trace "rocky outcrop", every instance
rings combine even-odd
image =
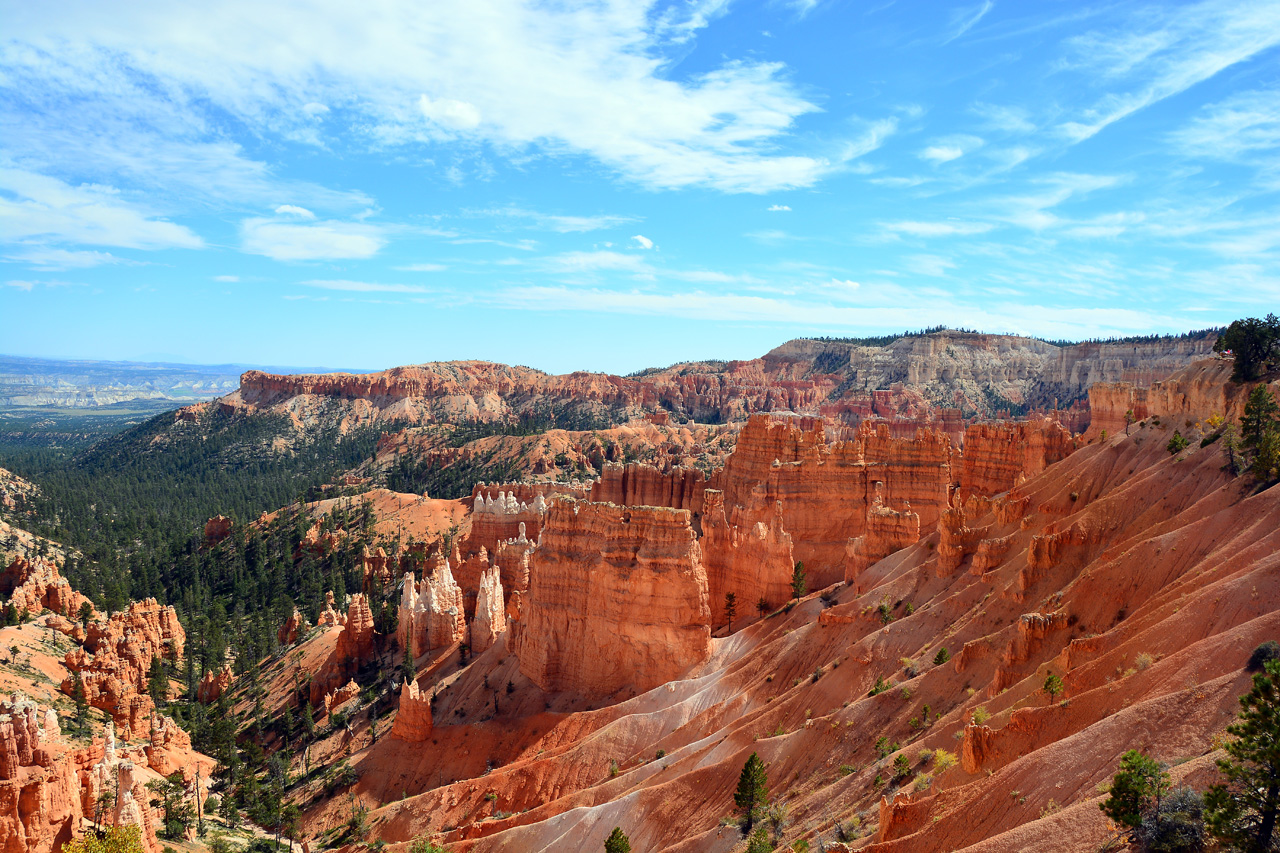
[[[277,632],[277,639],[281,646],[290,646],[297,642],[300,636],[304,635],[308,629],[306,619],[295,606],[293,612]]]
[[[700,470],[676,467],[665,473],[650,465],[640,464],[605,464],[599,478],[592,487],[590,499],[595,502],[606,502],[628,506],[657,506],[688,510],[697,515],[702,512],[702,497],[706,484],[705,477]]]
[[[1003,561],[1014,541],[1014,534],[1006,536],[980,540],[974,553],[970,568],[970,574],[977,576],[981,576],[995,568]]]
[[[939,539],[937,550],[937,574],[941,577],[950,577],[961,564],[967,555],[974,552],[987,532],[988,527],[970,528],[967,523],[968,519],[965,510],[958,504],[944,512],[938,523]]]
[[[91,616],[97,615],[89,599],[72,589],[67,580],[60,576],[56,563],[45,558],[15,555],[0,577],[0,594],[9,596],[10,602],[19,613],[24,612],[33,616],[46,609],[71,619],[78,619],[83,605],[89,604]]]
[[[1043,471],[1047,466],[1066,457],[1076,449],[1070,432],[1052,419],[1046,418],[1031,421],[972,424],[966,431],[960,485],[961,498],[975,495],[990,496],[1012,489],[1020,482]]]
[[[209,548],[218,544],[231,534],[233,524],[231,518],[219,515],[208,520],[204,528],[204,547]]]
[[[710,616],[706,576],[688,510],[646,507],[624,507],[559,498],[552,501],[538,547],[533,551],[529,588],[516,645],[521,671],[545,691],[574,691],[594,697],[611,696],[623,690],[644,691],[681,676],[710,653]]]
[[[866,534],[868,511],[877,492],[885,505],[916,513],[925,529],[933,526],[947,504],[948,488],[952,479],[950,442],[944,435],[921,429],[910,439],[894,439],[885,424],[862,424],[851,439],[828,444],[822,419],[758,414],[749,420],[724,468],[714,473],[708,487],[723,491],[725,507],[742,507],[746,519],[766,521],[776,502],[781,502],[784,528],[792,538],[794,559],[804,563],[814,589],[843,579],[848,540]]]
[[[342,705],[358,696],[360,692],[360,687],[353,679],[335,690],[327,693],[323,700],[323,708],[326,716],[330,715]]]
[[[323,629],[331,627],[340,626],[344,625],[345,617],[335,609],[335,601],[333,591],[327,591],[325,595],[326,599],[325,609],[321,612],[317,620],[317,627]]]
[[[356,594],[351,597],[343,627],[332,652],[313,677],[310,687],[310,701],[313,706],[322,708],[325,696],[354,675],[360,666],[373,658],[375,651],[375,635],[373,615],[366,598],[363,594]]]
[[[429,697],[421,692],[416,681],[409,680],[402,685],[397,714],[391,732],[392,736],[411,743],[420,743],[429,739],[433,726],[432,712]]]
[[[1234,365],[1233,359],[1220,357],[1195,362],[1166,379],[1152,382],[1148,388],[1129,382],[1102,382],[1089,388],[1089,398],[1092,417],[1086,437],[1090,439],[1098,437],[1105,431],[1110,437],[1125,432],[1127,426],[1154,416],[1169,419],[1178,425],[1207,419],[1215,415],[1238,421],[1253,385],[1237,385],[1229,381]],[[1280,379],[1271,383],[1272,394],[1280,394]]]
[[[527,590],[529,583],[529,574],[530,554],[537,543],[528,539],[523,528],[516,538],[497,543],[497,550],[492,554],[493,564],[499,567],[500,579],[504,589],[511,592]]]
[[[791,596],[790,584],[794,563],[791,537],[784,528],[781,504],[775,501],[774,512],[764,520],[755,520],[740,507],[732,507],[727,516],[722,491],[711,489],[704,491],[701,546],[713,625],[718,627],[729,622],[725,610],[726,594],[733,593],[736,612],[733,624],[741,628],[761,616],[760,601],[766,602],[765,612],[781,605]]]
[[[473,653],[480,653],[491,647],[499,635],[506,630],[506,611],[499,569],[493,566],[482,575],[478,591],[475,615],[471,623],[470,644]]]
[[[29,699],[0,697],[0,838],[6,853],[47,853],[79,833],[81,815],[80,786],[73,754],[69,744],[63,743],[52,708],[44,712]]]
[[[917,542],[920,536],[921,522],[919,515],[907,508],[901,511],[894,510],[884,505],[882,496],[878,492],[867,512],[866,533],[850,540],[847,547],[848,556],[846,580],[853,582],[868,567],[894,553]]]
[[[67,653],[65,660],[68,669],[80,675],[89,705],[105,710],[130,738],[146,738],[149,733],[149,720],[155,707],[147,691],[147,680],[152,659],[157,656],[175,666],[180,662],[184,651],[185,633],[172,606],[161,606],[153,599],[133,603],[126,611],[113,614],[107,621],[90,623],[83,647]],[[70,696],[74,689],[74,677],[67,677],[59,688]]]
[[[197,701],[203,704],[210,704],[217,701],[234,682],[234,675],[229,665],[224,665],[222,669],[216,672],[212,670],[207,670],[197,686]]]
[[[881,347],[834,341],[794,340],[755,360],[683,364],[630,377],[578,372],[554,377],[532,369],[477,361],[431,363],[368,374],[276,375],[251,370],[242,375],[239,390],[217,403],[229,411],[277,407],[295,416],[334,400],[360,418],[417,422],[510,420],[550,408],[612,413],[620,419],[656,411],[704,422],[724,423],[767,411],[818,412],[855,426],[869,415],[917,418],[933,404],[953,409],[958,405],[994,416],[1000,399],[1048,410],[1059,400],[1064,406],[1081,397],[1091,383],[1125,381],[1145,386],[1210,353],[1214,336],[1064,347],[1022,337],[944,331],[903,338]],[[929,423],[947,434],[942,418],[928,413]],[[900,398],[891,405],[880,396]]]
[[[413,655],[420,655],[431,649],[447,646],[462,640],[465,635],[465,619],[462,590],[454,579],[448,561],[441,559],[428,576],[418,584],[410,571],[404,578],[397,630],[397,639],[403,649],[412,650]]]
[[[156,853],[160,848],[156,837],[155,820],[149,805],[149,796],[133,762],[117,749],[114,729],[108,724],[102,758],[90,768],[86,784],[81,789],[81,805],[84,815],[93,817],[97,823],[118,826],[136,825],[140,828],[143,847],[146,853]]]

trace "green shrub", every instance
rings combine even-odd
[[[1259,672],[1263,670],[1267,662],[1273,660],[1280,660],[1280,643],[1274,640],[1268,640],[1256,647],[1252,653],[1246,666],[1246,670],[1250,672]]]

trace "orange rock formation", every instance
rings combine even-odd
[[[107,621],[90,623],[83,647],[68,652],[65,659],[67,669],[80,674],[89,705],[105,710],[130,738],[146,738],[149,734],[149,721],[155,706],[147,692],[147,678],[152,659],[158,656],[175,665],[181,661],[185,642],[185,633],[172,606],[161,606],[153,599],[132,603],[126,611],[112,614]],[[74,685],[73,678],[67,677],[59,688],[70,696]]]
[[[60,576],[56,562],[38,557],[32,559],[18,554],[0,576],[0,594],[7,595],[17,611],[35,615],[46,609],[73,619],[78,619],[83,604],[89,603],[91,616],[97,614],[88,598],[72,589],[66,579]]]
[[[515,647],[522,672],[546,691],[569,690],[593,696],[609,696],[625,689],[641,692],[678,677],[707,656],[710,646],[710,617],[706,578],[688,510],[620,506],[557,498],[552,501],[539,544],[532,554],[529,591],[521,617],[522,628]]]

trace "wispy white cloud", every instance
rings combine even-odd
[[[919,154],[920,158],[938,164],[955,160],[983,146],[985,141],[978,137],[967,135],[953,135],[941,139],[922,150]]]
[[[920,158],[933,162],[936,164],[948,162],[959,158],[964,155],[964,150],[958,146],[952,145],[936,145],[927,147],[920,152]]]
[[[1030,112],[1024,108],[1010,105],[1000,105],[983,102],[979,102],[971,107],[970,111],[978,116],[986,128],[1007,133],[1022,134],[1027,134],[1037,130],[1037,124],[1031,120]]]
[[[467,216],[478,218],[493,218],[520,221],[531,227],[562,233],[580,233],[607,229],[638,221],[638,217],[614,214],[580,215],[549,214],[513,206],[465,211]]]
[[[652,249],[654,245],[653,241],[643,235],[635,235],[630,239],[635,242],[638,247],[645,250]]]
[[[316,218],[314,213],[304,208],[298,206],[287,204],[276,207],[274,212],[278,215],[294,217],[307,220],[313,220]]]
[[[137,262],[115,256],[110,253],[95,251],[69,250],[57,248],[37,247],[5,255],[7,260],[29,264],[31,268],[40,271],[61,271],[69,269],[87,268],[105,265],[128,264],[136,264]]]
[[[1179,152],[1189,156],[1222,159],[1233,159],[1262,152],[1280,152],[1280,90],[1266,89],[1241,92],[1202,110],[1184,127],[1172,133],[1169,137]]]
[[[451,139],[486,142],[502,153],[583,153],[636,184],[658,188],[704,186],[734,193],[811,185],[833,169],[833,162],[786,139],[798,120],[819,108],[792,83],[782,63],[735,58],[679,81],[664,74],[666,62],[690,37],[728,9],[725,1],[671,4],[655,15],[649,4],[533,4],[511,1],[387,5],[376,14],[342,3],[317,3],[311,11],[232,0],[214,7],[140,3],[107,11],[87,5],[71,16],[37,4],[6,18],[6,35],[18,48],[7,53],[7,73],[39,80],[55,100],[71,87],[81,97],[99,99],[128,89],[131,97],[118,99],[120,124],[143,121],[198,138],[222,111],[251,128],[319,145],[332,144],[334,132],[353,144],[413,147]],[[340,109],[350,120],[332,127],[332,116]]]
[[[1178,320],[1160,313],[1125,309],[1051,306],[1035,301],[1025,304],[986,301],[983,307],[956,301],[934,291],[922,299],[916,291],[888,282],[865,283],[855,288],[842,279],[824,285],[823,296],[839,291],[845,298],[835,301],[813,300],[721,292],[670,293],[647,289],[614,290],[557,286],[531,286],[501,290],[490,297],[494,303],[529,310],[559,311],[569,310],[735,322],[774,323],[789,327],[862,329],[913,328],[935,324],[958,325],[1006,332],[1068,338],[1123,333],[1127,331],[1178,328]]]
[[[1072,143],[1086,140],[1110,125],[1147,106],[1177,94],[1280,43],[1280,6],[1268,0],[1208,0],[1191,5],[1173,4],[1162,7],[1143,7],[1109,31],[1097,30],[1068,39],[1069,56],[1063,66],[1093,74],[1102,88],[1110,89],[1076,117],[1059,125],[1060,132]]]
[[[919,274],[934,277],[941,277],[948,275],[948,270],[956,268],[957,264],[949,258],[928,254],[910,256],[904,259],[904,265],[906,269]]]
[[[421,286],[389,283],[379,283],[340,279],[335,280],[321,279],[303,281],[298,283],[304,286],[333,291],[362,292],[419,293],[430,293],[431,289]]]
[[[119,191],[111,187],[90,185],[72,186],[55,178],[20,169],[0,167],[0,189],[8,192],[12,197],[0,196],[0,239],[8,241],[66,242],[140,249],[201,248],[203,240],[187,227],[163,220],[141,206],[124,199]]]
[[[387,242],[379,227],[359,223],[328,221],[304,225],[263,218],[249,218],[241,222],[241,249],[247,253],[261,255],[280,261],[298,261],[369,258],[375,255]]]
[[[959,38],[971,29],[994,8],[994,0],[985,0],[976,6],[957,9],[952,12],[947,36],[943,39],[943,44],[947,44]]]
[[[240,281],[240,277],[237,275],[216,275],[212,277],[214,281],[224,283],[235,283]]]
[[[917,237],[930,237],[963,236],[979,234],[992,230],[994,226],[988,223],[953,221],[901,221],[883,224],[886,231]]]
[[[444,265],[436,263],[415,263],[393,267],[398,271],[421,272],[436,272],[443,271],[448,268]]]
[[[792,208],[790,206],[781,204],[774,204],[766,209],[770,212],[791,212]]]
[[[616,271],[638,273],[648,273],[652,269],[641,256],[605,250],[599,251],[575,251],[563,253],[546,259],[548,267],[553,271],[569,273],[585,273],[605,271]]]

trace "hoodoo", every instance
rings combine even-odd
[[[688,510],[651,507],[624,507],[558,497],[551,502],[538,546],[531,552],[529,588],[521,616],[522,628],[516,649],[521,671],[544,691],[573,691],[601,699],[623,691],[642,692],[680,677],[709,654],[711,617],[706,574]]]

